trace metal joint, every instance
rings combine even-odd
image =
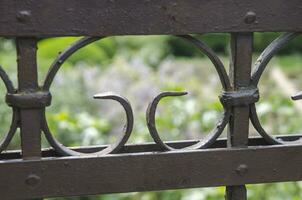
[[[6,102],[9,106],[14,107],[27,109],[34,108],[43,108],[48,106],[52,103],[51,102],[52,97],[49,91],[36,91],[34,92],[24,92],[12,94],[13,93],[7,93],[6,98]]]
[[[244,106],[252,104],[258,101],[259,99],[259,93],[258,88],[254,88],[246,88],[236,91],[223,91],[220,96],[220,100],[222,104],[228,107],[231,106]]]

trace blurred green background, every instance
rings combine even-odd
[[[222,111],[218,96],[222,88],[217,75],[211,62],[193,46],[179,38],[172,36],[121,36],[107,38],[96,42],[80,50],[66,61],[57,75],[51,89],[53,97],[52,107],[47,108],[47,117],[51,131],[60,142],[67,146],[95,145],[112,143],[122,131],[125,118],[122,108],[116,102],[95,100],[91,97],[98,92],[114,91],[128,98],[133,106],[135,121],[133,132],[128,143],[140,143],[152,141],[147,129],[145,119],[145,112],[149,102],[161,91],[188,91],[189,95],[184,97],[168,98],[162,101],[159,106],[157,116],[157,125],[162,138],[167,140],[195,139],[204,137],[215,125]],[[257,110],[264,128],[271,134],[292,134],[301,133],[302,104],[298,102],[291,102],[290,95],[302,89],[302,44],[302,36],[290,42],[270,63],[260,81],[260,90],[261,98],[257,105]],[[79,200],[175,200],[217,200],[224,199],[224,187],[218,188],[209,188],[137,193],[105,195],[89,197],[59,198],[52,198],[52,200],[74,199]],[[297,200],[302,198],[302,183],[298,182],[287,183],[248,185],[248,200],[283,200],[288,199]],[[59,53],[79,38],[60,38],[44,39],[39,42],[38,58],[39,74],[39,80],[41,85],[52,62]],[[195,36],[211,47],[219,56],[227,69],[229,65],[229,44],[230,38],[228,34],[209,34]],[[16,54],[13,40],[5,38],[0,38],[0,64],[7,71],[16,86]],[[1,94],[0,111],[0,132],[2,137],[10,126],[11,110],[5,105],[5,88],[1,82],[0,87]],[[254,61],[270,42],[281,34],[279,33],[256,33],[254,43]],[[8,149],[19,149],[20,137],[17,133]],[[250,136],[258,136],[256,132],[251,125]],[[49,147],[48,142],[43,137],[43,147]]]

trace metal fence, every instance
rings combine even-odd
[[[1,156],[0,167],[0,199],[30,199],[60,196],[73,196],[138,191],[147,191],[171,189],[201,187],[226,186],[226,200],[246,200],[246,191],[245,184],[263,183],[302,180],[302,159],[299,153],[302,149],[299,143],[300,136],[286,136],[274,137],[266,132],[258,119],[255,104],[259,99],[258,82],[268,63],[277,51],[298,35],[302,28],[302,0],[255,0],[249,1],[233,0],[54,0],[0,0],[0,36],[16,38],[18,73],[18,86],[14,86],[5,72],[1,67],[0,75],[7,89],[6,98],[7,105],[12,108],[12,119],[10,128],[0,145]],[[133,123],[133,112],[127,99],[113,93],[98,94],[94,98],[103,99],[111,99],[119,102],[126,112],[127,123],[119,141],[109,146],[68,148],[58,142],[49,129],[45,115],[45,108],[51,105],[50,87],[56,74],[66,59],[78,50],[93,42],[109,36],[130,35],[149,35],[153,34],[176,35],[194,45],[211,60],[219,76],[223,90],[219,98],[224,108],[224,112],[216,126],[206,138],[194,141],[163,142],[157,131],[155,118],[156,108],[161,99],[167,96],[180,96],[186,93],[164,92],[158,95],[149,106],[146,115],[146,124],[155,143],[132,145],[125,145],[132,131]],[[39,85],[36,60],[37,42],[41,39],[58,36],[85,36],[61,53],[51,66],[43,84]],[[231,34],[231,62],[229,73],[216,54],[202,42],[190,35],[215,32]],[[252,68],[253,32],[272,32],[286,32],[267,47]],[[19,128],[21,135],[21,151],[4,151]],[[262,137],[249,139],[249,120]],[[45,135],[52,149],[41,150],[41,133]],[[223,130],[228,127],[227,139],[218,139]],[[297,94],[293,99],[300,99],[301,95]]]

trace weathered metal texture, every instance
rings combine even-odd
[[[258,87],[258,84],[262,74],[266,68],[269,62],[278,51],[289,42],[301,34],[299,33],[287,33],[282,35],[273,41],[263,52],[259,57],[256,62],[252,74],[252,87]],[[301,144],[301,141],[298,140],[294,141],[283,141],[279,139],[276,139],[272,136],[267,133],[262,126],[259,120],[256,109],[256,106],[253,104],[251,107],[250,112],[250,116],[252,124],[262,137],[263,137],[271,144],[282,144],[289,143],[294,144],[296,143]],[[295,98],[295,94],[294,96],[292,96],[293,100],[297,100],[300,98]]]
[[[19,121],[18,111],[16,108],[12,108],[12,114],[11,125],[8,132],[7,132],[2,140],[1,139],[0,146],[0,153],[4,150],[6,149],[14,135],[18,127],[18,119]],[[5,85],[8,94],[9,93],[14,93],[15,91],[14,87],[8,76],[2,68],[0,65],[0,76]]]
[[[133,144],[127,144],[122,147],[118,152],[112,154],[127,154],[138,153],[157,152],[161,152],[162,148],[155,143],[149,142],[151,143]],[[91,146],[71,147],[72,150],[88,154],[89,153],[98,152],[108,147],[110,145],[99,145],[97,146]],[[180,149],[189,146],[193,145],[199,142],[199,140],[184,140],[186,141],[181,141],[165,142],[165,144],[170,146],[173,148]],[[0,160],[5,160],[20,159],[22,158],[21,151],[17,150],[13,150],[15,151],[11,151],[3,152],[0,156]],[[254,147],[261,146],[267,146],[271,144],[261,137],[251,137],[248,142],[248,146]],[[42,150],[42,158],[53,157],[61,157],[61,155],[56,149],[52,148],[47,148]],[[227,139],[218,139],[211,145],[206,149],[219,149],[227,147]],[[297,140],[302,138],[302,135],[283,135],[275,138],[285,141],[292,141]]]
[[[244,184],[251,183],[258,183],[302,180],[302,176],[299,170],[302,162],[296,155],[288,159],[289,153],[299,152],[301,146],[289,146],[285,144],[299,144],[300,136],[273,137],[266,133],[260,124],[254,104],[259,100],[257,85],[266,66],[275,53],[284,45],[299,34],[297,33],[286,33],[278,38],[265,50],[256,63],[253,73],[251,73],[251,64],[253,33],[233,33],[231,43],[231,59],[230,74],[228,75],[222,63],[212,50],[203,43],[190,35],[177,35],[195,46],[211,60],[218,74],[223,90],[219,98],[224,108],[224,113],[213,130],[206,138],[194,141],[174,142],[168,142],[162,141],[156,127],[155,115],[157,105],[163,97],[183,95],[187,93],[165,92],[158,95],[151,103],[146,114],[146,124],[155,143],[128,146],[124,146],[132,132],[133,122],[133,112],[130,104],[126,98],[113,93],[100,93],[94,98],[103,99],[111,99],[119,102],[124,109],[127,117],[127,123],[125,129],[120,138],[115,144],[99,147],[68,148],[55,139],[48,126],[45,114],[45,107],[50,105],[51,101],[50,87],[58,71],[62,65],[73,53],[91,43],[104,37],[86,37],[77,41],[60,54],[53,62],[42,86],[38,86],[38,77],[36,61],[36,45],[38,40],[33,38],[17,38],[18,72],[18,89],[15,89],[7,74],[0,67],[0,76],[7,88],[6,103],[13,108],[13,115],[11,127],[1,144],[1,151],[5,149],[14,135],[17,127],[21,128],[21,152],[9,152],[1,155],[0,170],[0,177],[6,183],[14,183],[14,189],[19,193],[13,193],[10,188],[3,186],[1,191],[6,199],[33,198],[39,198],[53,196],[70,196],[119,192],[142,191],[227,185],[226,198],[229,200],[246,199],[246,189]],[[256,129],[263,138],[248,139],[249,127],[248,123],[250,118]],[[41,151],[41,141],[40,137],[42,130],[53,150]],[[217,139],[225,128],[229,124],[228,139],[223,141]],[[270,144],[281,144],[284,146],[263,147]],[[139,173],[141,176],[132,176]],[[74,156],[69,158],[61,156]]]
[[[250,104],[253,103],[259,99],[258,95],[255,95],[255,89],[251,90],[250,81],[252,60],[253,44],[253,33],[233,33],[231,36],[231,53],[230,74],[230,78],[233,92],[231,96],[231,105],[230,103],[232,113],[230,119],[228,133],[228,148],[237,147],[247,147],[248,143],[249,131],[249,116]],[[226,187],[226,200],[246,200],[247,198],[246,189],[244,185],[236,186],[232,185]],[[243,174],[247,172],[249,166],[243,162],[238,165],[237,171],[239,174]],[[230,101],[230,99],[226,97],[226,99]]]
[[[115,153],[119,151],[125,144],[128,140],[131,134],[133,127],[134,120],[133,113],[131,106],[129,102],[126,98],[116,94],[110,92],[106,93],[101,93],[94,96],[94,98],[99,99],[109,99],[114,100],[121,104],[125,111],[126,115],[127,122],[125,126],[123,134],[120,137],[115,143],[107,146],[107,147],[96,152],[89,152],[90,155],[95,155],[100,156],[105,155],[111,153]],[[87,155],[83,152],[76,151],[66,147],[54,138],[48,126],[46,118],[44,112],[43,116],[42,129],[45,134],[46,138],[50,144],[60,155],[67,156],[82,156]]]
[[[23,161],[19,160],[0,161],[1,186],[1,195],[3,199],[11,199],[44,197],[55,196],[73,196],[122,192],[159,190],[185,188],[198,187],[208,187],[228,185],[240,185],[250,183],[261,183],[287,181],[295,181],[302,180],[301,165],[302,167],[302,157],[297,152],[302,152],[302,147],[295,145],[290,146],[286,145],[279,145],[277,146],[269,146],[229,149],[224,148],[220,149],[206,149],[189,151],[183,152],[184,151],[137,153],[110,155],[99,157],[95,156],[91,157],[78,157],[46,158],[42,160]],[[36,181],[31,185],[26,184],[26,179],[30,177],[35,177]],[[241,170],[243,162],[246,166],[246,170]]]
[[[37,66],[36,62],[37,40],[30,38],[19,38],[16,40],[17,50],[18,74],[18,94],[26,96],[25,98],[22,99],[24,103],[21,102],[21,105],[25,105],[24,99],[28,104],[28,93],[31,93],[32,101],[38,97],[33,94],[39,91]],[[41,156],[41,110],[38,108],[32,108],[31,106],[23,108],[23,106],[19,107],[20,103],[15,108],[19,108],[20,118],[21,141],[22,153],[24,159],[39,159]],[[41,99],[39,100],[45,101]]]
[[[160,136],[156,128],[156,123],[155,119],[156,111],[157,106],[161,99],[165,97],[180,96],[186,95],[188,92],[162,92],[154,98],[152,102],[148,106],[146,114],[146,119],[148,128],[151,135],[156,144],[157,144],[164,150],[180,150],[169,146],[165,142],[161,140]],[[230,93],[231,88],[231,84],[228,77],[227,73],[223,64],[217,55],[206,45],[200,41],[193,37],[188,35],[179,35],[179,37],[190,43],[199,49],[201,53],[205,54],[211,61],[217,72],[224,91],[229,91]],[[223,102],[228,102],[228,97],[227,99],[225,95],[221,97],[222,103],[224,107],[224,111],[222,115],[213,130],[204,138],[199,140],[199,142],[193,145],[189,146],[183,148],[183,150],[197,149],[206,148],[212,145],[222,133],[226,126],[229,120],[231,113],[230,106]],[[233,99],[238,99],[238,97],[234,97]]]
[[[128,1],[120,0],[38,0],[0,0],[0,25],[1,23],[0,35],[5,36],[31,36],[42,37],[46,36],[87,35],[91,36],[137,34],[181,34],[215,32],[241,32],[264,31],[280,31],[297,32],[302,31],[302,24],[301,20],[302,16],[301,8],[302,4],[301,0],[255,0],[251,1],[233,0],[135,0]]]
[[[5,71],[0,66],[0,76],[6,87],[6,104],[12,108],[11,126],[0,143],[0,187],[1,199],[20,199],[98,194],[122,192],[158,190],[198,187],[227,186],[226,200],[246,200],[246,189],[244,184],[302,180],[302,160],[298,153],[302,150],[301,140],[302,136],[272,136],[264,130],[257,115],[256,104],[259,99],[258,83],[268,63],[278,50],[300,34],[302,30],[302,1],[298,0],[287,1],[283,0],[248,1],[236,0],[134,0],[130,1],[120,0],[22,0],[1,0],[0,5],[0,36],[16,38],[18,73],[18,88],[14,87]],[[110,99],[118,102],[125,110],[127,122],[124,130],[116,143],[102,146],[69,148],[60,143],[54,136],[48,126],[46,117],[46,107],[51,105],[50,88],[55,77],[64,62],[72,55],[80,49],[107,36],[131,34],[170,34],[185,40],[197,48],[211,60],[221,82],[222,90],[219,98],[224,109],[221,117],[214,128],[205,138],[188,141],[167,142],[162,140],[156,128],[156,108],[162,98],[170,96],[182,96],[187,92],[162,92],[153,99],[146,112],[146,125],[155,143],[132,145],[125,145],[131,134],[134,122],[133,112],[130,103],[126,98],[114,93],[101,93],[93,96],[97,99]],[[38,69],[36,61],[37,45],[39,38],[70,35],[85,36],[60,53],[51,65],[42,85],[38,85]],[[226,32],[231,34],[231,62],[229,75],[219,57],[201,41],[188,34],[207,32]],[[277,38],[265,49],[256,62],[251,73],[253,35],[254,31],[291,31]],[[4,152],[18,128],[21,130],[21,151]],[[249,119],[262,138],[249,138]],[[44,133],[52,149],[41,150],[41,133]],[[227,124],[228,125],[228,139],[218,139]],[[293,100],[301,99],[301,93],[293,96]]]

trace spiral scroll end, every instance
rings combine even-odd
[[[301,91],[296,94],[291,96],[291,99],[294,100],[298,100],[302,99],[302,91]]]
[[[188,94],[188,92],[186,91],[183,91],[179,92],[164,92],[160,93],[157,97],[161,97],[161,98],[165,97],[174,96],[183,96]]]
[[[111,99],[112,97],[121,96],[119,95],[118,95],[113,92],[102,92],[104,93],[99,93],[94,95],[93,98],[96,99]]]

